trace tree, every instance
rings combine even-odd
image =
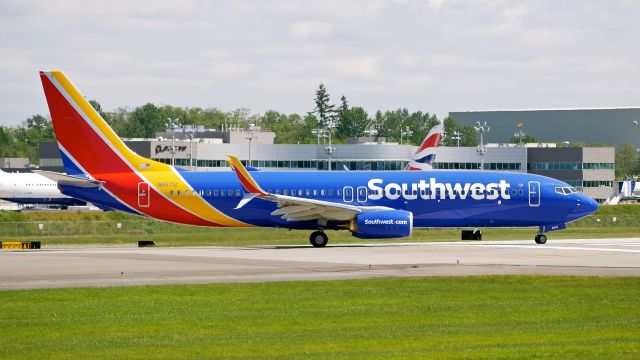
[[[330,98],[325,86],[322,82],[316,92],[316,96],[314,100],[316,106],[313,111],[308,114],[315,114],[318,121],[316,128],[318,130],[322,127],[329,125],[332,121],[334,126],[337,121],[337,112],[334,105],[330,103]]]
[[[382,137],[386,137],[388,142],[389,141],[395,140],[399,141],[401,136],[400,132],[404,130],[408,122],[409,114],[408,110],[405,108],[400,108],[393,111],[387,111],[383,114],[381,116],[377,125],[378,129],[378,135]]]
[[[539,142],[537,138],[528,134],[523,134],[521,138],[519,135],[514,135],[510,140],[509,138],[509,143],[518,144],[523,143],[521,144],[532,143],[537,143]]]
[[[13,157],[16,155],[16,151],[14,133],[12,128],[0,125],[0,157]]]
[[[409,128],[412,132],[407,143],[417,145],[421,143],[429,131],[435,126],[439,123],[436,115],[431,115],[427,112],[424,113],[420,111],[418,111],[411,114],[407,120]]]
[[[159,132],[165,130],[165,121],[159,108],[153,104],[148,103],[140,107],[137,107],[131,114],[129,125],[124,131],[126,137],[134,137],[151,138],[155,137],[156,132]]]
[[[615,161],[616,161],[615,167],[616,167],[615,171],[616,177],[619,179],[629,177],[629,176],[638,174],[638,165],[639,160],[637,151],[635,147],[629,144],[623,144],[623,145],[616,147]]]
[[[15,129],[14,133],[16,144],[16,155],[27,156],[32,163],[37,163],[39,157],[38,155],[39,143],[45,141],[51,141],[55,138],[51,121],[47,118],[39,114],[36,114],[24,121],[21,126]]]
[[[369,122],[368,113],[361,107],[349,107],[346,96],[342,95],[341,100],[341,104],[338,110],[338,125],[336,131],[336,137],[341,140],[345,141],[350,137],[355,137],[363,135],[365,129]]]
[[[457,123],[453,117],[448,116],[443,120],[444,126],[444,130],[446,135],[444,143],[445,146],[457,146],[457,140],[453,139],[453,135],[455,132],[459,133],[460,138],[460,146],[470,146],[468,147],[476,146],[479,144],[476,133],[471,125],[461,125]]]

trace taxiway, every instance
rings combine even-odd
[[[602,276],[640,276],[640,238],[624,239],[551,240],[546,245],[537,245],[531,240],[384,244],[372,242],[365,245],[331,245],[325,248],[313,248],[309,246],[213,247],[144,248],[126,247],[47,248],[35,251],[0,251],[0,289],[18,289],[166,284],[193,284],[198,283],[349,279],[361,278],[415,276],[453,276],[503,274],[591,275]]]

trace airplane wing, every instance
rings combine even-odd
[[[243,187],[247,193],[240,202],[236,208],[237,209],[241,208],[254,198],[270,201],[277,202],[278,209],[270,213],[275,216],[279,216],[288,221],[330,220],[337,221],[348,221],[354,218],[358,213],[374,211],[391,210],[391,208],[380,206],[359,206],[314,199],[268,193],[262,189],[247,171],[238,159],[233,156],[229,156],[232,169],[235,171]]]
[[[33,172],[56,182],[60,185],[67,185],[85,188],[98,187],[102,186],[105,182],[83,178],[78,177],[55,172],[40,170],[33,170]]]

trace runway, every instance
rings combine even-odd
[[[372,242],[365,245],[331,245],[325,248],[313,248],[309,246],[268,246],[233,248],[227,247],[188,247],[164,248],[108,247],[58,248],[29,251],[0,251],[0,289],[18,289],[113,286],[164,284],[180,284],[344,279],[419,276],[453,276],[503,274],[531,274],[619,276],[640,276],[640,238],[623,239],[551,240],[546,245],[536,245],[532,240],[385,244]]]

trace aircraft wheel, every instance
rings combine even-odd
[[[545,244],[547,240],[547,239],[546,235],[542,234],[539,234],[535,236],[535,242],[538,244]]]
[[[326,246],[328,242],[328,238],[327,236],[324,232],[320,231],[316,231],[311,234],[309,239],[312,246],[315,247],[324,247]]]

